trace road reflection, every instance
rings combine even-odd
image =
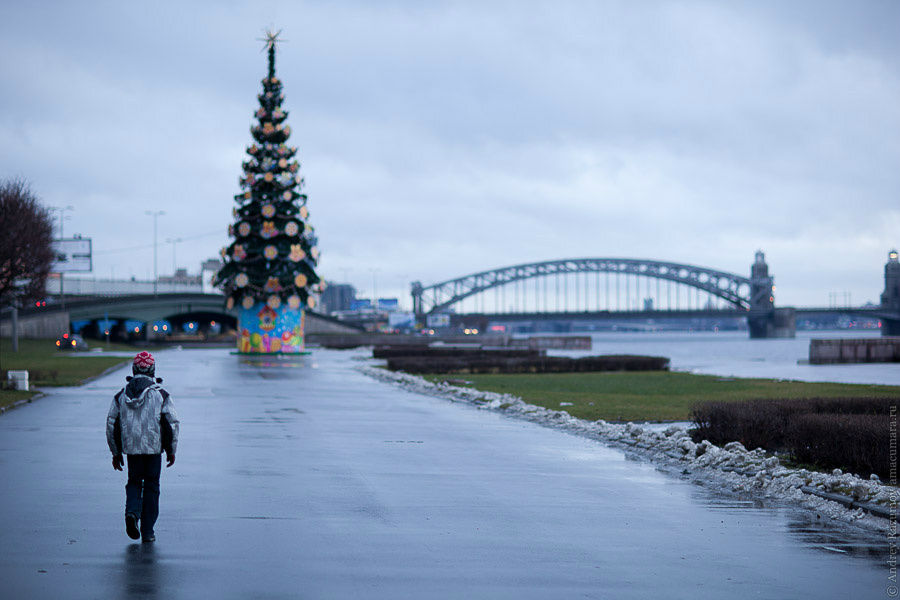
[[[793,511],[787,524],[789,532],[807,546],[815,549],[833,553],[845,554],[859,558],[870,560],[877,564],[884,564],[888,557],[889,549],[886,538],[882,540],[880,534],[856,530],[851,527],[822,519],[812,512],[798,511]]]
[[[124,567],[122,571],[122,598],[131,598],[136,597],[153,599],[159,597],[159,566],[155,551],[155,543],[135,543],[127,546],[124,555]]]
[[[731,494],[725,491],[701,487],[693,489],[691,495],[695,501],[711,510],[740,517],[741,513],[750,513],[782,522],[783,531],[791,538],[799,542],[801,546],[817,552],[850,556],[867,561],[874,565],[882,565],[888,557],[888,546],[886,538],[879,532],[867,530],[824,517],[812,510],[806,510],[777,500]]]

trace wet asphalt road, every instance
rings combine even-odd
[[[567,598],[887,598],[887,541],[819,524],[814,515],[725,496],[662,473],[596,442],[444,400],[412,394],[355,373],[348,353],[317,351],[299,366],[246,364],[223,350],[167,351],[158,355],[158,373],[173,396],[183,425],[177,464],[164,472],[156,545],[135,544],[123,533],[124,475],[112,470],[104,436],[105,411],[127,372],[123,369],[85,386],[51,391],[48,396],[0,417],[0,598]]]

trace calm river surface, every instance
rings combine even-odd
[[[817,339],[879,337],[879,332],[857,331],[798,332],[796,338],[751,340],[746,332],[719,332],[593,333],[593,350],[581,352],[554,352],[572,356],[595,354],[631,354],[665,356],[671,359],[671,368],[675,370],[726,376],[771,378],[852,383],[900,385],[900,364],[806,365],[810,340]]]

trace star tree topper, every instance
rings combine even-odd
[[[268,77],[270,78],[274,77],[275,57],[275,50],[278,43],[282,43],[288,41],[280,37],[282,30],[273,31],[273,29],[268,29],[264,31],[264,37],[256,39],[259,41],[265,42],[261,51],[268,51],[269,69]]]

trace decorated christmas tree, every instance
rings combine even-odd
[[[227,309],[239,308],[238,347],[239,352],[296,353],[303,350],[303,308],[316,306],[312,294],[320,291],[320,281],[315,271],[318,255],[314,230],[308,223],[307,196],[301,192],[303,181],[296,158],[297,148],[286,145],[291,129],[285,124],[288,114],[283,108],[282,82],[275,76],[275,55],[278,33],[267,32],[268,74],[262,81],[263,91],[258,97],[260,106],[256,112],[257,123],[250,127],[255,142],[246,149],[250,159],[242,163],[244,175],[239,179],[242,192],[234,197],[234,224],[229,226],[229,234],[235,241],[221,251],[224,263],[214,282],[224,290]]]

